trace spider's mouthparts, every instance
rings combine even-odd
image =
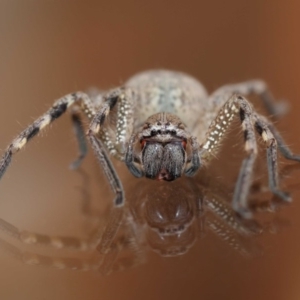
[[[156,178],[156,179],[160,181],[164,180],[165,181],[172,181],[176,179],[175,176],[174,176],[167,171],[166,169],[162,169],[158,174]]]

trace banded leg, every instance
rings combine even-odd
[[[206,194],[204,198],[204,204],[207,209],[216,217],[218,217],[223,220],[224,223],[233,230],[243,236],[249,236],[261,233],[263,229],[260,224],[253,220],[246,221],[242,219],[237,217],[235,213],[229,203],[218,194],[213,193],[209,190]]]
[[[251,104],[244,98],[240,96],[234,95],[229,97],[210,126],[206,137],[206,141],[200,147],[200,154],[204,162],[210,160],[216,152],[224,135],[227,131],[234,117],[239,114],[244,134],[245,144],[245,148],[247,156],[243,161],[235,188],[232,203],[234,210],[247,219],[251,214],[248,208],[247,199],[251,182],[254,163],[257,155],[257,146],[252,118],[254,113]]]
[[[269,127],[270,123],[267,123],[254,112],[250,103],[245,99],[243,97],[234,95],[226,101],[219,113],[211,125],[204,144],[200,148],[201,154],[204,159],[208,160],[216,150],[216,146],[218,146],[223,135],[227,130],[228,127],[235,114],[239,112],[243,130],[244,131],[245,149],[249,156],[243,160],[234,193],[233,200],[233,209],[245,217],[250,217],[251,214],[248,208],[247,200],[252,176],[254,163],[257,155],[257,145],[255,135],[254,127],[262,137],[267,144],[267,155],[269,179],[269,186],[271,191],[276,195],[285,201],[289,201],[289,197],[288,194],[280,190],[278,186],[277,153],[277,143],[276,138]],[[286,147],[277,131],[273,128],[274,133],[279,138],[281,150],[284,156],[290,159],[299,160],[299,157],[291,154],[290,150]]]
[[[99,240],[99,244],[97,248],[101,253],[107,252],[117,233],[123,217],[124,211],[122,208],[124,204],[124,191],[120,180],[105,150],[102,142],[97,137],[99,133],[101,133],[102,126],[110,112],[116,105],[118,102],[118,108],[117,115],[118,115],[116,128],[117,130],[116,143],[117,147],[116,149],[121,156],[123,155],[123,144],[125,141],[125,136],[128,131],[131,134],[133,122],[130,102],[131,100],[131,91],[124,88],[120,88],[112,91],[108,95],[104,96],[106,100],[102,107],[92,120],[87,134],[97,158],[101,165],[104,171],[112,189],[115,195],[115,199],[114,202],[115,206],[112,210],[108,223],[104,231]]]
[[[25,251],[11,244],[4,240],[0,239],[0,251],[5,252],[15,259],[25,264],[30,265],[42,266],[46,267],[50,267],[62,270],[67,269],[76,271],[80,271],[97,270],[101,264],[101,261],[98,259],[93,257],[85,259],[81,258],[59,257],[53,257]]]
[[[241,215],[246,218],[250,218],[252,214],[251,213],[248,207],[248,197],[249,191],[252,181],[252,177],[255,160],[257,156],[257,145],[253,123],[252,119],[253,115],[253,111],[251,106],[247,100],[240,96],[238,96],[239,106],[240,119],[242,126],[244,134],[245,146],[245,150],[248,155],[243,161],[235,188],[232,203],[233,209]]]
[[[235,230],[227,226],[227,224],[223,222],[219,219],[213,216],[207,216],[206,221],[206,225],[209,230],[216,235],[219,239],[223,241],[232,249],[237,252],[241,255],[249,258],[259,256],[262,252],[259,245],[255,244],[253,240],[248,235],[248,239]]]
[[[293,160],[300,161],[300,156],[293,155],[290,150],[284,142],[280,135],[274,127],[268,122],[264,119],[266,118],[255,115],[255,127],[258,133],[260,134],[267,146],[267,161],[268,165],[269,185],[270,190],[276,195],[280,198],[287,202],[292,201],[288,193],[284,192],[279,189],[278,168],[277,148],[278,148],[277,144],[279,144],[279,148],[284,157],[288,159]]]
[[[105,253],[109,250],[112,243],[117,233],[122,221],[124,212],[123,208],[124,202],[124,191],[120,180],[113,166],[111,161],[108,156],[101,141],[98,139],[89,131],[88,136],[92,146],[97,158],[100,163],[112,189],[115,196],[114,202],[114,206],[110,215],[109,220],[103,232],[99,235],[97,250],[101,253]]]
[[[92,102],[96,106],[90,105],[85,104],[87,103],[82,103],[81,107],[75,106],[72,110],[72,114],[71,116],[74,129],[78,144],[79,148],[79,156],[70,166],[71,169],[76,169],[80,166],[86,155],[88,151],[87,143],[86,140],[86,136],[82,122],[81,115],[81,111],[85,114],[90,121],[95,117],[96,113],[96,107],[102,107],[104,102],[103,93],[97,90],[93,90],[88,94],[91,95]],[[110,133],[106,128],[101,128],[100,132],[99,132],[98,136],[103,142],[107,148],[109,154],[115,155],[117,152],[115,145]]]
[[[26,244],[36,245],[43,246],[52,247],[58,249],[69,249],[81,251],[91,250],[95,249],[94,236],[87,238],[80,238],[69,236],[53,236],[36,233],[23,230],[19,229],[8,222],[0,218],[0,230],[5,232],[6,234],[19,241]]]
[[[132,90],[128,88],[123,87],[113,90],[104,96],[105,101],[101,107],[102,107],[99,111],[94,117],[91,123],[90,127],[89,132],[95,135],[99,134],[103,128],[103,124],[113,108],[117,105],[116,120],[116,124],[115,151],[117,151],[120,156],[124,155],[125,150],[123,149],[128,132],[131,133],[133,129],[133,113],[132,109],[133,103],[133,95]],[[107,145],[108,150],[109,149],[109,145]]]
[[[115,201],[114,200],[115,206],[122,206],[124,201],[124,195],[123,188],[115,170],[105,150],[102,142],[97,138],[99,133],[101,133],[102,127],[111,110],[118,104],[118,109],[117,113],[118,115],[116,128],[117,130],[116,143],[119,154],[123,156],[124,154],[122,147],[125,142],[127,132],[131,133],[133,122],[132,114],[130,102],[131,102],[131,91],[124,88],[120,88],[112,91],[108,95],[104,96],[106,100],[100,110],[94,117],[91,123],[87,134],[96,155],[108,179],[112,189],[116,196]]]
[[[144,262],[142,258],[134,256],[135,257],[123,257],[119,258],[118,255],[122,250],[127,250],[128,244],[125,239],[127,237],[121,237],[118,241],[114,242],[111,248],[112,253],[109,253],[105,255],[93,254],[89,255],[87,258],[54,256],[50,255],[43,255],[36,253],[25,251],[20,247],[15,246],[0,238],[0,251],[4,252],[22,263],[29,265],[40,266],[59,269],[60,270],[85,271],[94,271],[99,272],[103,275],[109,275],[111,272],[122,271],[126,269],[132,268]]]
[[[35,121],[15,138],[9,146],[0,161],[0,179],[4,174],[7,168],[11,162],[13,155],[20,150],[35,136],[42,130],[55,120],[61,116],[67,109],[75,103],[82,102],[87,105],[91,106],[91,101],[87,95],[81,92],[77,92],[65,96],[56,101],[50,110],[49,110],[43,115]]]
[[[284,157],[289,160],[292,160],[300,162],[300,155],[296,155],[292,153],[292,152],[289,148],[280,134],[273,124],[269,121],[263,116],[259,115],[259,119],[267,125],[268,129],[270,130],[277,142],[279,150]]]
[[[275,100],[272,94],[269,90],[265,82],[261,80],[252,80],[236,84],[231,84],[223,86],[215,91],[211,96],[211,97],[216,104],[222,102],[222,95],[229,93],[236,94],[240,94],[246,96],[253,94],[258,95],[260,98],[268,113],[275,116],[282,116],[287,112],[288,108],[288,104],[284,101],[279,102],[275,102]]]

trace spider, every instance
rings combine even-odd
[[[0,162],[0,179],[5,172],[11,161],[13,155],[20,150],[38,133],[72,107],[72,118],[76,131],[80,152],[78,159],[71,165],[73,169],[77,169],[88,151],[81,116],[81,112],[91,121],[86,135],[115,195],[114,204],[118,209],[123,206],[125,198],[121,181],[109,157],[113,156],[123,161],[134,176],[167,181],[172,181],[184,175],[193,177],[201,166],[206,165],[214,158],[229,127],[235,117],[239,118],[242,126],[246,156],[242,163],[233,195],[232,206],[236,212],[246,218],[252,216],[247,202],[254,164],[258,152],[255,131],[261,136],[266,145],[269,185],[270,190],[285,202],[291,201],[290,195],[280,189],[278,179],[277,148],[286,159],[300,161],[300,157],[293,154],[271,122],[256,112],[251,104],[245,97],[250,94],[258,94],[270,114],[277,115],[282,112],[282,103],[275,104],[272,96],[263,81],[255,80],[220,87],[209,96],[201,83],[189,75],[179,72],[163,70],[152,70],[137,74],[131,78],[122,86],[106,92],[101,92],[95,97],[82,92],[76,92],[65,96],[56,101],[52,107],[16,137],[9,146]]]

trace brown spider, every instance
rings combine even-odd
[[[87,132],[87,136],[104,171],[112,189],[116,196],[114,201],[115,207],[122,207],[124,203],[124,193],[122,185],[110,159],[109,154],[123,160],[134,176],[160,180],[172,181],[183,175],[193,176],[201,166],[206,164],[214,157],[225,134],[235,116],[239,116],[244,134],[246,157],[243,161],[235,188],[232,202],[233,210],[246,217],[251,215],[247,202],[253,167],[257,154],[257,146],[255,131],[262,137],[266,145],[270,190],[277,196],[286,202],[291,200],[288,194],[279,189],[277,163],[277,147],[285,158],[300,161],[300,156],[294,156],[273,125],[264,117],[256,113],[252,106],[243,96],[253,93],[259,95],[269,112],[275,115],[281,113],[280,104],[275,104],[264,83],[258,80],[223,86],[209,96],[202,84],[190,76],[179,72],[157,70],[140,73],[130,79],[121,87],[94,97],[78,92],[67,95],[56,101],[50,110],[35,121],[16,138],[9,146],[0,162],[0,177],[5,173],[13,155],[17,152],[32,138],[73,105],[72,118],[76,129],[80,152],[79,158],[72,164],[72,168],[77,168],[86,154],[87,150],[83,128],[79,112],[82,111],[91,121]]]

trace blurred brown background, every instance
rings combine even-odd
[[[289,99],[292,109],[288,117],[278,124],[288,143],[296,151],[300,152],[299,134],[300,62],[299,18],[300,6],[299,1],[267,0],[240,1],[236,0],[220,1],[79,1],[0,0],[0,147],[2,152],[15,135],[49,107],[55,99],[67,93],[93,86],[108,88],[118,85],[135,73],[145,69],[166,68],[184,71],[200,79],[211,91],[223,84],[255,78],[262,78],[267,81],[276,97]],[[206,239],[192,249],[188,255],[171,259],[162,259],[156,255],[150,255],[149,263],[132,270],[103,277],[94,273],[80,273],[22,265],[5,254],[0,254],[0,298],[4,300],[19,299],[217,299],[299,299],[300,295],[300,221],[299,191],[295,190],[293,205],[285,209],[284,214],[293,225],[276,236],[266,237],[265,244],[268,251],[267,256],[251,262],[234,256],[211,238]],[[77,188],[81,183],[80,175],[69,172],[67,165],[76,157],[76,145],[68,117],[64,117],[49,129],[42,139],[37,139],[16,157],[12,166],[1,181],[0,198],[0,217],[21,228],[51,234],[82,234],[79,229],[82,221],[78,208],[80,196]],[[95,170],[93,157],[89,156],[84,168],[92,175],[101,177]],[[94,181],[91,188],[93,194],[98,195],[108,190],[107,184],[99,185]],[[289,181],[297,184],[298,171]]]

